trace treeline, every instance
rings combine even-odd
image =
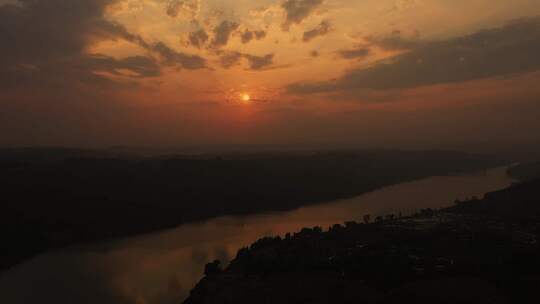
[[[526,163],[517,165],[510,168],[509,167],[508,174],[511,176],[521,181],[533,180],[534,179],[540,178],[540,162],[535,162],[531,163]]]
[[[378,218],[372,224],[366,216],[364,223],[348,222],[343,225],[336,224],[325,231],[321,227],[305,228],[295,234],[263,238],[238,251],[236,258],[223,269],[218,260],[207,264],[204,271],[205,276],[192,290],[184,304],[216,303],[421,303],[538,303],[538,287],[540,283],[540,247],[538,241],[540,234],[540,179],[511,186],[506,189],[490,193],[483,199],[474,198],[467,201],[456,201],[456,206],[439,210],[425,209],[413,216],[401,217],[388,216]]]
[[[92,152],[67,150],[47,151],[43,155],[40,151],[24,150],[24,153],[0,153],[2,200],[0,215],[2,226],[1,236],[6,249],[1,252],[3,265],[10,265],[12,261],[51,248],[79,242],[129,235],[178,225],[182,223],[223,215],[255,213],[273,210],[286,210],[309,204],[357,195],[387,185],[430,176],[484,169],[502,164],[500,160],[482,156],[453,152],[357,151],[239,156],[216,156],[196,159],[172,156],[168,157],[136,158],[114,156]]]

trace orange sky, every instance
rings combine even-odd
[[[120,145],[167,146],[250,144],[349,144],[359,146],[403,145],[437,147],[472,141],[539,140],[538,136],[529,130],[540,126],[536,118],[540,113],[539,97],[540,37],[540,2],[523,0],[367,0],[363,1],[345,0],[73,0],[68,2],[60,0],[0,0],[0,32],[5,33],[0,49],[0,146],[39,145],[102,146]],[[245,93],[250,96],[250,101],[242,100]]]

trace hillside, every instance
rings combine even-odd
[[[42,150],[23,149],[0,151],[0,167],[3,173],[0,178],[3,190],[0,217],[3,227],[0,234],[6,249],[0,253],[0,269],[45,250],[78,243],[125,236],[172,227],[188,222],[224,215],[258,213],[267,211],[288,210],[304,205],[318,203],[338,198],[350,197],[388,185],[435,175],[442,175],[483,169],[503,164],[498,160],[484,156],[453,152],[356,151],[264,154],[256,155],[232,155],[205,157],[164,156],[160,157],[129,157],[104,153],[64,149]]]
[[[540,179],[489,194],[485,199],[460,202],[454,207],[438,211],[428,209],[413,217],[397,218],[393,215],[376,219],[375,223],[348,223],[332,227],[327,231],[317,227],[281,238],[265,238],[238,252],[237,256],[225,270],[220,270],[218,262],[208,264],[205,271],[206,275],[192,291],[185,304],[218,303],[536,303],[540,300],[537,289],[540,284],[540,247],[537,238],[540,234]]]
[[[508,170],[508,174],[513,177],[521,181],[525,181],[540,178],[540,162],[534,162],[532,163],[525,163],[517,165],[512,167]]]

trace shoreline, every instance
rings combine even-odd
[[[229,216],[246,216],[260,214],[289,211],[304,207],[320,205],[337,200],[344,200],[367,194],[385,187],[424,179],[436,176],[447,176],[456,174],[455,169],[453,173],[443,172],[442,168],[436,169],[434,168],[423,173],[419,172],[414,174],[402,174],[385,181],[374,182],[360,181],[367,184],[362,187],[342,188],[329,189],[324,195],[317,196],[313,194],[308,194],[304,197],[295,198],[291,197],[288,201],[282,202],[277,206],[270,201],[264,202],[256,208],[250,207],[238,207],[226,211],[218,209],[204,213],[183,214],[181,210],[171,206],[166,206],[143,209],[137,208],[135,215],[140,214],[143,225],[129,224],[129,220],[124,225],[108,228],[104,226],[98,231],[90,230],[80,236],[74,235],[70,238],[58,239],[52,242],[47,240],[45,244],[39,239],[33,241],[29,239],[18,239],[21,248],[12,245],[11,255],[5,255],[0,263],[0,273],[7,271],[41,254],[69,247],[82,247],[95,243],[102,243],[113,242],[117,240],[138,237],[177,228],[183,225],[206,221],[212,219]],[[470,167],[477,167],[469,171],[469,167],[465,166],[459,170],[465,174],[485,171],[497,167],[501,167],[503,162],[487,164],[485,168],[477,168],[483,166],[478,164]],[[31,233],[31,227],[25,228]],[[151,213],[150,218],[144,215]],[[17,229],[15,225],[10,229]],[[121,203],[117,208],[122,207]]]
[[[396,217],[390,214],[364,223],[352,221],[334,225],[327,230],[320,226],[306,227],[300,231],[288,233],[284,236],[264,237],[239,250],[234,259],[227,265],[222,265],[219,260],[208,263],[204,269],[204,276],[191,291],[189,296],[183,303],[189,304],[206,303],[252,303],[264,298],[267,303],[281,303],[286,299],[316,299],[319,303],[352,302],[381,303],[399,303],[396,294],[402,294],[423,303],[435,303],[457,293],[461,303],[492,303],[484,297],[486,292],[497,298],[525,299],[536,291],[534,284],[540,282],[539,272],[540,266],[538,238],[540,230],[539,209],[536,199],[540,180],[511,185],[505,189],[488,192],[483,199],[474,198],[467,201],[458,201],[451,207],[436,209],[427,208],[412,216]],[[481,288],[482,292],[468,294],[470,283]],[[526,289],[513,282],[517,275],[517,281],[529,282]],[[428,286],[434,287],[441,292],[428,292]],[[459,288],[446,288],[449,282]]]

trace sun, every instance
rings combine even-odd
[[[242,96],[241,97],[242,101],[247,102],[251,101],[251,98],[249,94],[245,93],[240,95]]]

